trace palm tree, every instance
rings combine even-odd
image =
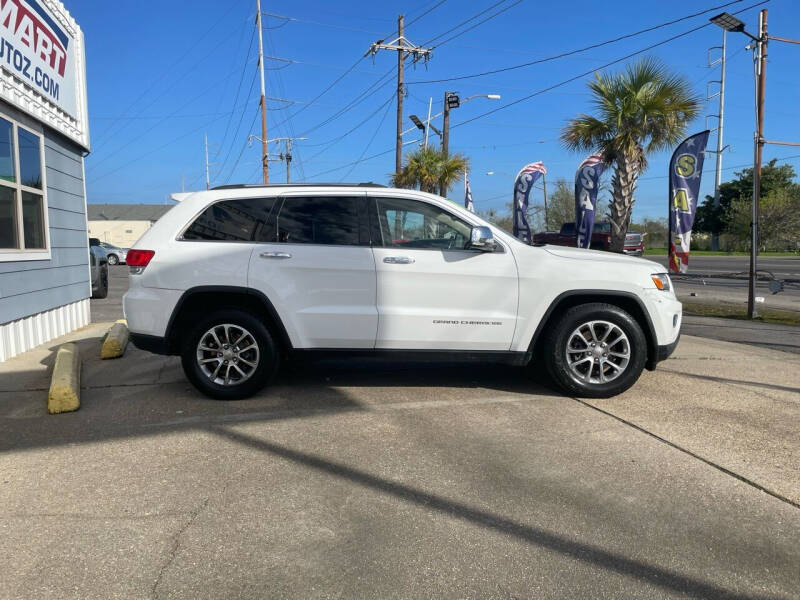
[[[700,108],[699,100],[684,77],[673,73],[656,59],[646,58],[628,66],[624,72],[611,75],[595,74],[595,78],[589,84],[596,116],[582,114],[571,120],[562,131],[561,140],[568,149],[576,151],[600,151],[606,164],[614,165],[610,211],[612,226],[612,251],[621,252],[631,216],[638,177],[647,168],[647,155],[677,145],[684,137],[687,124],[698,115]]]
[[[455,182],[459,180],[469,164],[467,159],[462,154],[450,154],[446,155],[440,150],[430,147],[422,147],[407,156],[406,163],[400,172],[392,175],[392,184],[397,187],[419,190],[435,194],[440,189],[446,192]]]

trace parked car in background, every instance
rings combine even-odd
[[[108,293],[109,281],[108,274],[108,259],[105,251],[100,245],[89,245],[89,253],[91,274],[92,298],[97,299],[107,298]]]
[[[637,232],[630,232],[626,234],[623,251],[626,254],[637,256],[642,256],[644,251],[644,234]]]
[[[568,222],[563,224],[559,232],[542,232],[534,234],[533,239],[533,243],[539,245],[548,244],[553,245],[577,247],[577,233],[574,222]],[[590,245],[590,249],[609,251],[611,246],[611,224],[608,222],[599,222],[594,225]]]
[[[126,264],[128,248],[122,248],[109,244],[105,242],[101,242],[100,245],[106,252],[108,257],[108,265]]]
[[[108,264],[111,265],[124,264],[126,261],[128,249],[126,248],[121,248],[100,240],[99,238],[90,237],[90,246],[100,247],[106,252]]]
[[[217,399],[236,399],[253,395],[273,377],[282,360],[306,356],[375,356],[390,360],[481,360],[515,365],[542,364],[554,382],[572,396],[610,397],[631,387],[642,372],[670,356],[678,342],[682,311],[663,265],[615,253],[563,247],[527,245],[452,202],[425,192],[361,185],[230,186],[189,194],[149,229],[129,251],[130,286],[122,302],[132,341],[140,349],[181,356],[185,375],[198,390]]]

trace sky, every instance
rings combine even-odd
[[[432,98],[432,114],[441,113],[444,91],[456,91],[463,98],[476,94],[500,94],[500,100],[476,98],[451,111],[450,151],[463,153],[470,159],[470,182],[477,211],[507,209],[516,172],[527,163],[542,160],[548,169],[548,185],[563,177],[571,183],[583,155],[564,150],[558,135],[570,118],[592,110],[586,84],[595,70],[615,73],[640,56],[655,57],[686,78],[700,97],[716,93],[721,72],[707,63],[718,56],[723,31],[712,24],[611,65],[607,64],[701,26],[720,11],[738,13],[750,32],[757,33],[758,10],[768,8],[771,35],[800,39],[800,1],[771,0],[749,9],[759,0],[651,1],[622,0],[606,5],[580,0],[544,4],[530,0],[411,0],[399,2],[264,1],[262,5],[269,137],[306,137],[293,146],[292,181],[387,183],[394,169],[396,52],[386,51],[364,57],[372,42],[396,38],[397,15],[405,14],[407,39],[432,51],[428,63],[406,64],[405,126],[412,129],[411,113],[425,120]],[[67,8],[83,29],[86,45],[91,151],[85,162],[89,203],[171,203],[170,193],[205,188],[204,135],[208,138],[211,185],[260,182],[260,142],[248,143],[248,135],[261,135],[255,0],[136,1],[64,0]],[[728,33],[723,168],[722,181],[752,163],[754,120],[753,62],[746,35]],[[800,46],[771,41],[768,54],[765,129],[766,139],[800,142],[798,67]],[[652,156],[638,186],[633,219],[666,217],[669,150]],[[514,66],[615,39],[654,26],[651,31],[558,59],[480,77],[430,82]],[[717,127],[718,97],[703,103],[702,116],[690,124],[687,134]],[[776,157],[800,170],[800,147],[766,146],[764,160]],[[713,194],[715,157],[708,154],[700,195]],[[285,182],[285,164],[271,162],[270,182]],[[417,129],[405,135],[406,151],[414,148],[421,133]],[[457,183],[449,198],[462,199],[464,189]],[[705,10],[709,12],[662,27],[655,27]],[[523,98],[572,78],[570,83]],[[716,132],[712,132],[708,149],[716,148]],[[432,123],[441,130],[441,116]],[[428,143],[440,143],[432,133]],[[531,201],[541,203],[541,191]]]

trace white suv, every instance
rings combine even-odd
[[[503,362],[518,365],[540,364],[566,393],[588,397],[608,397],[626,390],[637,380],[644,366],[651,370],[678,345],[682,309],[661,266],[653,262],[610,253],[554,246],[529,246],[444,198],[420,192],[372,185],[275,185],[271,186],[230,186],[190,194],[158,221],[127,254],[131,286],[124,298],[124,309],[134,345],[148,351],[181,355],[185,375],[202,393],[221,400],[252,396],[274,376],[281,360],[306,353],[365,354],[388,357]]]

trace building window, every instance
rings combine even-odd
[[[43,137],[4,117],[0,117],[0,260],[23,260],[49,257],[47,238],[47,220],[43,171]]]

